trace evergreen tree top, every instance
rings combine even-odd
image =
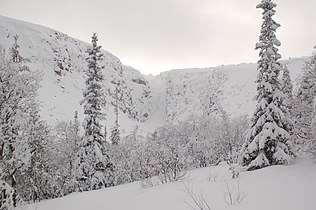
[[[87,60],[89,64],[88,67],[91,68],[95,68],[96,66],[97,61],[99,61],[103,60],[103,58],[104,54],[100,52],[102,51],[101,50],[102,46],[97,44],[98,38],[96,33],[93,33],[92,37],[91,45],[92,43],[92,48],[88,48],[86,52],[87,52],[89,56],[85,59]],[[104,68],[104,66],[100,66],[99,68]]]
[[[264,10],[262,18],[263,20],[261,32],[261,34],[259,38],[260,42],[256,45],[256,49],[261,48],[272,47],[273,45],[277,46],[281,46],[281,42],[276,38],[275,33],[277,28],[281,26],[281,25],[273,20],[272,17],[275,13],[276,11],[272,8],[275,8],[277,5],[270,0],[262,0],[262,2],[258,4],[256,8],[260,8]],[[277,56],[277,60],[281,57]],[[277,49],[272,49],[275,50]]]
[[[259,37],[259,43],[257,43],[255,49],[260,49],[259,57],[260,56],[261,57],[258,63],[259,63],[258,69],[262,68],[270,71],[272,69],[270,68],[275,69],[278,71],[282,70],[281,65],[276,61],[281,58],[281,56],[278,52],[278,48],[277,47],[281,45],[281,43],[276,37],[275,33],[277,28],[281,26],[281,25],[275,22],[272,18],[272,17],[275,13],[274,7],[277,5],[270,0],[262,0],[257,6],[257,8],[261,8],[265,11],[262,13],[262,17],[263,21],[261,28],[261,33]]]
[[[273,0],[262,0],[261,3],[259,3],[256,7],[256,8],[260,8],[264,9],[273,10],[274,12],[276,11],[272,9],[277,6],[277,4],[273,2],[271,1]]]
[[[98,38],[96,33],[93,33],[92,38],[91,36],[92,40],[92,44],[93,48],[97,47],[97,44]],[[100,48],[102,47],[100,46],[99,46]]]

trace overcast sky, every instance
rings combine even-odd
[[[99,42],[105,50],[110,51],[121,59],[124,64],[132,66],[146,74],[158,74],[163,71],[179,68],[200,67],[207,67],[220,65],[247,62],[257,62],[259,53],[253,49],[258,40],[261,23],[261,10],[255,8],[260,0],[49,0],[0,0],[0,14],[6,16],[50,27],[65,33],[75,38],[89,42],[92,32],[97,32],[99,36]],[[282,25],[278,30],[277,35],[281,42],[280,52],[284,58],[310,55],[316,42],[315,12],[316,0],[274,0],[278,5],[275,20]]]

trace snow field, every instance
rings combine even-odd
[[[239,177],[235,179],[231,179],[231,173],[227,164],[223,163],[217,166],[209,167],[190,171],[185,179],[175,182],[142,189],[141,182],[137,182],[94,191],[80,193],[76,193],[60,198],[26,206],[26,210],[68,210],[72,209],[79,210],[100,210],[104,209],[119,210],[178,210],[193,209],[186,202],[194,206],[190,197],[185,191],[185,185],[189,187],[197,195],[203,195],[206,200],[214,210],[258,210],[315,210],[316,186],[316,167],[314,163],[308,159],[304,158],[298,158],[293,161],[293,163],[287,166],[273,166],[250,172],[241,172]],[[225,180],[231,188],[239,182],[241,192],[245,194],[243,202],[232,205],[228,205],[225,201],[224,196],[227,191]]]

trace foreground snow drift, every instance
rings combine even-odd
[[[89,192],[77,193],[58,199],[46,201],[36,204],[30,205],[24,208],[30,210],[34,209],[41,210],[68,210],[72,209],[79,210],[102,210],[106,209],[115,210],[179,210],[192,209],[187,203],[194,205],[190,197],[185,190],[185,186],[194,192],[195,195],[199,196],[203,195],[205,199],[214,210],[223,210],[227,209],[234,210],[240,209],[247,210],[296,210],[300,209],[305,210],[312,210],[316,209],[316,165],[311,161],[307,159],[296,159],[290,166],[274,166],[251,172],[242,172],[237,179],[232,180],[228,165],[222,164],[218,166],[190,171],[185,180],[147,188],[143,188],[140,182],[133,183],[106,189]],[[232,189],[233,194],[237,192],[237,186],[238,182],[240,187],[239,193],[244,201],[231,205],[227,204],[227,187]],[[234,189],[231,188],[235,185]]]

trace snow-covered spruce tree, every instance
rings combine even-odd
[[[275,35],[276,29],[281,26],[273,20],[272,17],[275,13],[276,4],[269,0],[263,0],[256,7],[263,9],[262,17],[263,21],[260,38],[259,37],[260,42],[256,45],[256,49],[260,49],[260,59],[258,62],[257,92],[256,98],[257,102],[256,110],[252,119],[252,124],[241,152],[241,162],[243,166],[247,166],[249,170],[255,170],[270,165],[287,164],[291,161],[292,151],[289,132],[291,128],[290,120],[287,118],[288,114],[287,106],[285,104],[285,95],[282,90],[280,82],[278,78],[279,73],[282,69],[281,64],[277,61],[282,57],[278,53],[277,47],[280,46],[280,42]]]
[[[303,75],[300,82],[300,86],[294,101],[293,113],[295,125],[294,128],[294,133],[296,142],[305,150],[308,146],[309,142],[312,138],[311,127],[313,116],[312,114],[314,110],[314,99],[316,96],[316,51],[311,57],[309,63],[307,61],[303,71]]]
[[[80,123],[78,117],[78,111],[75,111],[74,116],[73,122],[72,123],[72,127],[71,125],[72,129],[73,138],[75,145],[75,150],[78,150],[79,146],[80,134],[79,135],[80,127]]]
[[[293,86],[289,71],[286,65],[283,65],[282,71],[281,88],[284,94],[285,94],[285,98],[283,104],[287,106],[287,117],[292,120],[290,121],[291,125],[291,130],[289,130],[289,132],[291,136],[291,142],[295,143],[294,142],[294,134],[293,136],[294,129],[293,114],[293,106],[294,102],[293,91]]]
[[[114,125],[111,130],[110,141],[113,145],[118,145],[120,141],[120,133],[118,121],[118,105],[117,102],[114,108],[115,116],[115,120]]]
[[[282,83],[282,90],[286,97],[286,101],[289,111],[291,111],[291,109],[293,101],[293,86],[292,81],[290,75],[290,73],[286,65],[283,66]]]
[[[14,38],[14,44],[10,50],[11,57],[13,62],[16,63],[20,63],[22,59],[21,58],[19,51],[20,46],[18,44],[18,40],[19,36],[17,35],[15,35]]]
[[[87,78],[85,83],[86,87],[83,93],[84,98],[82,102],[84,106],[84,112],[85,116],[83,124],[84,132],[84,136],[81,143],[80,148],[77,154],[77,174],[76,176],[79,183],[80,190],[86,191],[98,189],[111,186],[113,182],[112,171],[113,171],[113,167],[106,150],[104,138],[102,130],[101,120],[105,119],[105,114],[101,110],[103,105],[102,101],[103,95],[102,82],[104,81],[104,77],[101,71],[105,68],[100,64],[104,56],[101,52],[101,46],[97,45],[98,38],[95,32],[92,37],[92,47],[87,50],[88,55],[87,59],[88,67],[86,71]]]
[[[115,86],[114,95],[113,93],[114,100],[113,107],[114,105],[115,120],[113,128],[111,130],[110,138],[110,142],[114,145],[118,145],[120,141],[119,119],[119,102],[122,95],[122,93],[121,86],[123,81],[119,78],[122,78],[122,65],[119,61],[118,66],[118,67],[113,68],[115,69],[115,78],[111,81]]]

